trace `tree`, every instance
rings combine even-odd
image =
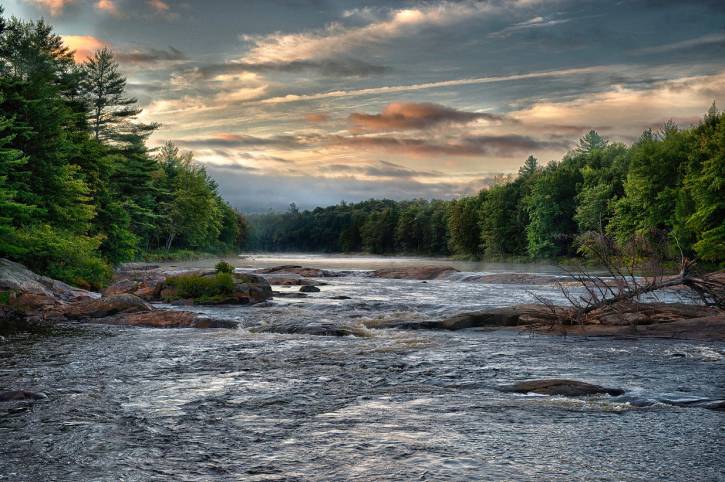
[[[582,137],[579,141],[575,151],[581,154],[589,154],[596,150],[605,148],[608,144],[608,140],[601,136],[594,130],[590,130],[589,132]]]
[[[118,65],[111,50],[105,47],[97,51],[82,65],[83,78],[81,85],[82,93],[90,107],[88,118],[95,140],[107,140],[116,138],[120,130],[128,124],[131,119],[141,113],[142,109],[136,106],[137,99],[125,96],[126,84],[126,78],[121,75]]]
[[[9,119],[0,116],[0,256],[14,256],[27,251],[18,240],[15,233],[15,227],[19,221],[28,218],[33,211],[33,207],[15,201],[16,191],[8,185],[8,173],[15,171],[24,166],[27,161],[20,151],[6,147],[12,139],[12,134],[5,135],[12,123]]]

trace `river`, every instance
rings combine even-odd
[[[725,344],[666,340],[595,339],[534,335],[526,332],[473,330],[455,332],[367,330],[364,337],[325,337],[251,332],[246,328],[270,321],[353,323],[381,319],[431,319],[487,305],[502,306],[531,301],[536,293],[557,300],[558,292],[550,287],[469,283],[452,280],[414,281],[369,278],[362,274],[324,280],[331,284],[303,299],[280,298],[262,306],[199,309],[240,321],[239,330],[165,330],[89,325],[62,325],[53,336],[12,338],[0,344],[0,388],[19,388],[44,392],[49,399],[31,404],[0,404],[0,480],[24,481],[281,480],[725,480],[725,428],[723,412],[667,405],[656,399],[725,398]],[[498,385],[534,378],[569,378],[627,389],[627,397],[600,396],[575,398],[520,395],[496,391]],[[236,265],[253,267],[290,264],[349,270],[368,269],[385,265],[442,262],[437,260],[269,255],[235,260]],[[557,272],[553,266],[460,264],[444,261],[466,271]]]

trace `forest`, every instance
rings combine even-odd
[[[140,111],[136,99],[126,96],[126,82],[111,51],[104,48],[83,63],[77,63],[59,35],[45,22],[3,18],[0,6],[0,256],[21,262],[35,271],[84,287],[99,287],[109,280],[113,264],[140,258],[144,253],[185,249],[224,252],[237,249],[245,239],[245,219],[221,198],[215,182],[188,152],[182,152],[169,142],[159,149],[148,148],[147,139],[160,126],[138,121]]]
[[[582,255],[582,240],[593,231],[623,245],[636,237],[661,239],[670,253],[692,257],[714,265],[725,262],[725,117],[714,104],[698,125],[683,130],[668,121],[658,131],[647,130],[630,146],[609,141],[594,131],[588,132],[562,160],[542,165],[530,155],[516,175],[474,195],[450,201],[410,201],[372,200],[301,211],[292,204],[287,212],[249,215],[249,248],[266,251],[367,252],[381,254],[451,255],[479,259],[513,258],[534,259]]]

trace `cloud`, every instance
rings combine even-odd
[[[238,61],[203,65],[197,66],[182,73],[182,75],[187,75],[201,79],[209,79],[221,75],[227,75],[248,72],[269,73],[282,72],[300,72],[308,70],[318,70],[322,75],[337,77],[363,77],[371,75],[384,73],[388,68],[354,59],[341,59],[314,61],[266,62],[252,62]]]
[[[549,27],[569,22],[571,19],[549,19],[539,16],[523,22],[516,23],[499,31],[488,34],[488,37],[493,38],[506,38],[519,31]]]
[[[342,201],[357,202],[372,198],[385,198],[399,200],[418,198],[435,199],[452,199],[464,194],[472,194],[487,186],[497,183],[499,178],[493,175],[459,181],[455,180],[432,180],[425,182],[410,178],[364,179],[299,175],[261,174],[244,167],[214,166],[207,167],[207,172],[217,181],[221,195],[233,206],[247,213],[286,209],[292,201],[300,208],[310,208],[335,204]]]
[[[272,63],[331,58],[346,54],[364,46],[379,45],[400,37],[411,35],[426,27],[446,27],[482,14],[493,9],[491,3],[457,2],[442,2],[438,4],[390,11],[389,15],[381,20],[376,20],[359,27],[346,27],[339,23],[330,24],[324,29],[312,32],[288,34],[280,33],[259,36],[245,35],[241,38],[253,45],[243,60],[255,63]]]
[[[688,49],[715,44],[725,44],[725,33],[718,33],[716,34],[710,34],[682,41],[660,45],[652,47],[638,49],[634,51],[634,53],[641,54],[664,53],[679,50]]]
[[[523,153],[530,153],[537,150],[566,150],[570,144],[567,140],[557,139],[543,140],[517,134],[504,134],[502,135],[470,135],[448,142],[432,142],[424,139],[414,138],[355,136],[333,136],[329,139],[335,145],[352,149],[367,148],[388,151],[401,152],[409,155],[426,157],[437,156],[479,156],[494,155],[504,157],[509,157]]]
[[[299,138],[295,136],[281,135],[266,138],[248,135],[242,135],[226,133],[221,133],[210,137],[189,139],[183,139],[176,141],[180,146],[191,148],[237,148],[260,147],[268,147],[287,148],[300,147],[301,143]]]
[[[429,103],[396,102],[387,105],[380,114],[366,114],[354,113],[349,116],[349,121],[355,128],[375,131],[417,129],[423,129],[442,124],[465,124],[476,120],[483,119],[490,121],[502,121],[504,117],[496,114],[468,112],[454,109],[437,104]]]
[[[46,10],[53,16],[57,16],[63,13],[64,8],[68,5],[74,4],[76,0],[25,0],[37,5]]]
[[[312,123],[320,123],[327,122],[330,120],[330,116],[328,114],[324,113],[309,113],[305,115],[305,120]]]
[[[284,103],[347,97],[387,94],[417,91],[431,89],[455,87],[469,85],[551,78],[576,76],[600,73],[610,73],[624,67],[619,65],[608,65],[533,72],[501,76],[492,76],[447,80],[414,84],[387,86],[347,90],[340,90],[308,94],[290,94],[262,99],[262,103]]]
[[[366,177],[377,178],[413,178],[422,177],[426,178],[435,177],[445,177],[444,173],[433,171],[421,171],[408,168],[392,162],[380,160],[379,161],[362,165],[358,164],[333,164],[325,166],[325,172],[348,174],[360,174]]]
[[[95,7],[99,10],[103,11],[111,15],[116,16],[120,16],[121,14],[120,10],[119,10],[117,5],[114,0],[99,0],[95,3]]]
[[[148,0],[149,5],[156,13],[160,14],[164,14],[169,12],[170,8],[169,4],[161,0]]]
[[[82,62],[94,55],[94,52],[108,45],[107,43],[95,37],[88,35],[64,35],[62,38],[64,43],[69,49],[74,51],[74,57],[76,62]]]
[[[115,56],[118,61],[122,63],[153,63],[163,61],[179,61],[188,60],[185,54],[179,50],[173,47],[169,47],[167,50],[154,48],[146,49],[135,49],[115,52]]]
[[[557,126],[564,120],[571,125],[595,127],[601,125],[612,126],[610,135],[625,141],[630,141],[636,138],[643,129],[656,123],[662,124],[669,119],[680,119],[684,123],[702,116],[714,99],[720,104],[725,103],[725,70],[715,75],[689,77],[665,81],[640,89],[615,86],[609,91],[581,96],[564,102],[539,101],[524,109],[509,113],[513,117],[519,119],[525,128],[540,128],[545,129],[549,126]]]

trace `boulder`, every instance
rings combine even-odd
[[[271,285],[284,286],[312,286],[324,284],[311,279],[305,278],[295,274],[271,274],[267,275],[264,275],[264,279]]]
[[[304,267],[296,265],[283,265],[274,267],[259,269],[254,272],[261,274],[276,274],[280,273],[287,274],[294,274],[303,277],[335,277],[340,275],[338,273],[326,270],[315,268]]]
[[[319,292],[321,291],[318,287],[307,285],[300,287],[299,292],[304,293],[308,293]]]
[[[601,394],[607,394],[613,396],[618,396],[624,394],[624,390],[617,388],[608,388],[584,382],[574,380],[558,379],[547,379],[543,380],[533,380],[520,382],[510,385],[498,387],[501,392],[528,393],[533,393],[547,395],[554,395],[574,397]]]
[[[350,336],[365,337],[370,335],[363,326],[340,324],[329,322],[315,322],[302,324],[289,322],[275,322],[251,328],[250,331],[256,333],[304,334],[305,335],[342,337],[340,336]]]
[[[98,294],[71,286],[60,281],[36,274],[22,265],[0,257],[0,293],[6,293],[10,305],[25,313],[29,313],[46,310],[50,307],[61,305],[65,303],[98,298]]]
[[[63,314],[69,319],[101,318],[121,313],[129,313],[148,312],[153,310],[153,307],[137,296],[130,294],[123,294],[95,300],[81,301],[68,305],[64,310]]]
[[[508,327],[555,321],[557,319],[548,307],[541,305],[517,305],[508,307],[493,307],[473,312],[464,312],[442,320],[410,321],[391,322],[388,327],[406,329],[424,329],[457,330],[470,328],[503,327]],[[556,308],[561,311],[565,308]]]
[[[192,300],[194,304],[212,305],[227,304],[254,304],[261,303],[271,298],[273,294],[270,284],[261,276],[251,273],[232,272],[231,275],[234,282],[234,288],[232,292],[225,291],[221,291],[213,296],[200,297]],[[162,285],[158,298],[173,303],[182,298],[183,293],[179,293],[173,285],[171,276]],[[189,272],[183,272],[176,276],[191,276],[203,278],[217,276],[216,271],[191,271]],[[188,304],[188,299],[183,302]]]
[[[308,296],[307,294],[298,292],[292,292],[286,291],[288,292],[273,291],[273,296],[281,298],[307,298]]]
[[[0,402],[19,401],[35,400],[39,400],[48,399],[47,395],[40,392],[34,392],[23,390],[5,390],[0,392]]]
[[[382,278],[420,280],[428,280],[443,279],[459,271],[454,268],[447,266],[414,266],[412,267],[398,267],[386,268],[375,270],[372,274],[373,277]]]
[[[209,318],[199,314],[184,311],[162,310],[155,310],[148,312],[123,313],[108,317],[93,320],[93,322],[98,323],[117,325],[159,328],[238,328],[238,323],[231,320]]]

